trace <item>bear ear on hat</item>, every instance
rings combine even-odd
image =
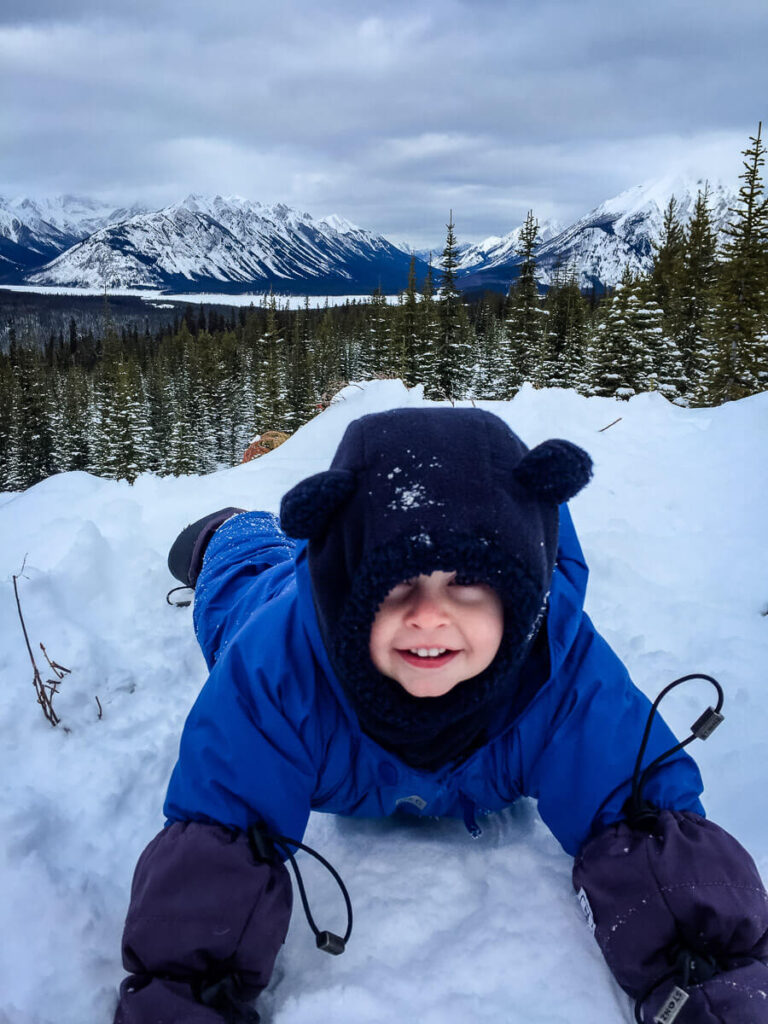
[[[567,440],[553,439],[544,442],[529,450],[513,471],[514,478],[539,499],[557,504],[567,501],[580,491],[592,477],[592,460],[585,451]]]
[[[355,489],[356,481],[355,474],[347,470],[330,469],[313,475],[301,481],[285,494],[281,502],[280,515],[281,525],[286,534],[297,539],[312,539],[321,535],[327,528],[334,512],[349,499]]]

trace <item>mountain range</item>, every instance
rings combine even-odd
[[[165,291],[237,293],[366,294],[378,288],[391,293],[405,288],[411,252],[336,215],[318,219],[282,204],[268,206],[238,196],[192,196],[157,211],[138,205],[116,208],[89,198],[66,196],[43,200],[0,198],[0,283],[99,289],[153,288]],[[654,243],[660,238],[664,209],[674,194],[683,221],[690,215],[703,180],[669,177],[624,191],[567,227],[551,220],[541,224],[536,254],[538,283],[546,288],[560,272],[575,276],[583,289],[615,286],[627,265],[635,273],[651,269]],[[519,269],[519,226],[506,234],[459,248],[458,283],[464,291],[507,290]],[[711,186],[711,207],[715,224],[722,227],[736,198],[722,184]],[[426,275],[428,253],[415,253],[417,278]]]

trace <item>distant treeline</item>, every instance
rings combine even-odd
[[[238,462],[250,439],[268,429],[294,430],[326,406],[343,383],[378,376],[397,376],[409,384],[424,383],[428,395],[450,399],[509,399],[528,380],[536,387],[575,387],[580,393],[625,399],[641,391],[655,391],[682,405],[714,405],[768,389],[768,208],[760,173],[765,154],[760,127],[745,151],[743,181],[724,244],[718,245],[705,188],[687,225],[680,225],[674,199],[667,209],[653,271],[645,278],[627,275],[611,295],[585,297],[565,267],[542,298],[535,282],[536,219],[530,213],[520,237],[520,271],[507,296],[490,293],[467,304],[456,285],[457,250],[452,220],[435,282],[430,275],[418,291],[413,268],[409,284],[393,306],[378,292],[365,302],[288,311],[273,298],[265,307],[222,310],[189,307],[158,327],[118,327],[106,310],[101,334],[83,329],[75,317],[41,348],[13,335],[0,359],[0,489],[18,491],[56,472],[79,469],[131,482],[145,470],[163,474],[205,473]]]
[[[7,353],[12,340],[22,339],[27,346],[62,345],[74,331],[83,339],[103,338],[105,331],[105,298],[96,294],[69,294],[50,292],[17,291],[0,286],[0,352]],[[147,300],[139,296],[115,295],[109,297],[109,318],[116,331],[135,330],[140,333],[154,332],[172,323],[184,308],[182,304],[172,303],[161,297],[154,300]],[[229,316],[232,310],[219,307]]]

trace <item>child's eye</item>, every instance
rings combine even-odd
[[[395,601],[409,595],[413,587],[413,580],[408,580],[395,585],[387,594],[385,600],[388,601]]]
[[[481,582],[467,577],[459,576],[455,576],[449,583],[450,586],[463,587],[480,587],[484,585]]]

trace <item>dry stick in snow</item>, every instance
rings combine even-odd
[[[40,706],[47,721],[53,726],[59,725],[60,719],[53,708],[53,697],[58,691],[59,683],[70,670],[51,661],[42,643],[40,645],[44,655],[56,678],[43,681],[33,654],[21,608],[17,582],[19,576],[13,575],[13,583],[18,612],[26,644],[33,670],[33,683]]]
[[[622,420],[623,417],[619,417],[604,427],[599,429],[598,432],[603,432]]]

